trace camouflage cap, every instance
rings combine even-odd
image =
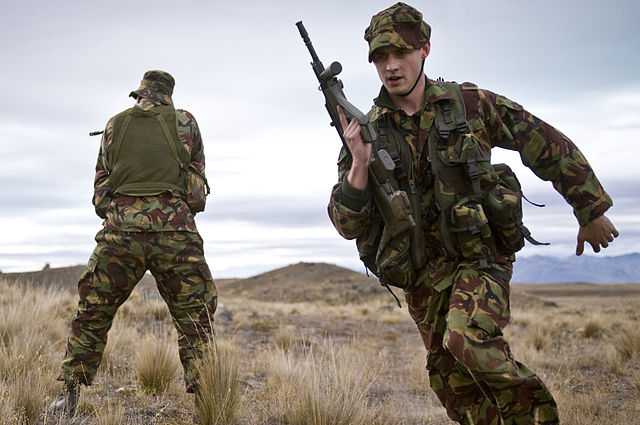
[[[129,96],[137,99],[141,97],[160,101],[167,104],[172,104],[171,98],[175,82],[174,78],[167,72],[159,70],[146,71],[141,82],[140,87],[136,90],[131,92]]]
[[[393,46],[405,49],[419,49],[426,45],[430,38],[431,32],[431,27],[422,20],[422,14],[414,8],[402,2],[399,2],[394,5],[380,12],[372,17],[369,27],[365,31],[364,39],[369,43],[369,62],[371,62],[371,55],[376,49],[387,46]]]

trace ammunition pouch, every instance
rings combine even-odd
[[[490,251],[493,244],[493,240],[491,231],[487,217],[481,204],[469,198],[462,198],[451,208],[450,228],[454,235],[457,243],[456,247],[464,258],[483,258]]]
[[[210,192],[210,187],[205,176],[194,166],[191,163],[186,170],[186,202],[193,214],[205,210],[206,201],[206,197]]]
[[[520,184],[515,174],[507,164],[494,164],[493,167],[498,177],[498,181],[494,188],[486,193],[483,202],[486,212],[498,250],[504,253],[514,253],[520,250],[524,245],[524,235],[521,229],[523,213],[522,206],[522,192]]]
[[[393,237],[390,230],[380,221],[376,221],[372,226],[368,234],[356,241],[360,258],[367,268],[373,272],[383,285],[391,285],[399,288],[406,289],[414,282],[416,274],[410,250],[411,238],[411,233],[406,231]]]
[[[383,218],[385,224],[392,236],[395,237],[404,232],[416,226],[415,220],[412,215],[411,204],[406,192],[399,189],[399,184],[394,174],[395,163],[386,149],[380,149],[371,160],[369,166],[369,173],[373,190],[373,198],[376,206]]]

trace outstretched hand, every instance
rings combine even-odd
[[[578,231],[577,242],[576,255],[580,256],[584,251],[584,243],[587,242],[592,246],[593,251],[597,253],[600,252],[600,247],[604,248],[608,247],[609,243],[613,242],[614,238],[618,237],[619,233],[615,227],[605,215],[603,215],[590,222],[585,226],[581,226]]]

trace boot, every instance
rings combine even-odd
[[[57,399],[50,404],[49,409],[50,413],[57,415],[74,416],[76,412],[79,396],[80,384],[67,382],[64,393]]]

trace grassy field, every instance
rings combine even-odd
[[[215,318],[217,347],[203,365],[207,399],[195,405],[193,396],[185,394],[177,354],[176,334],[166,308],[149,278],[145,279],[119,311],[111,331],[104,359],[93,387],[83,389],[77,416],[72,419],[49,415],[45,408],[61,392],[61,384],[55,381],[76,302],[74,275],[78,270],[65,269],[64,274],[0,275],[0,424],[247,424],[339,425],[355,424],[390,425],[451,424],[429,388],[425,367],[425,351],[405,307],[397,309],[392,298],[370,278],[330,265],[301,263],[249,279],[217,281],[221,304]],[[516,357],[543,377],[557,399],[563,425],[597,425],[640,424],[640,285],[537,285],[513,284],[512,323],[505,329]]]

